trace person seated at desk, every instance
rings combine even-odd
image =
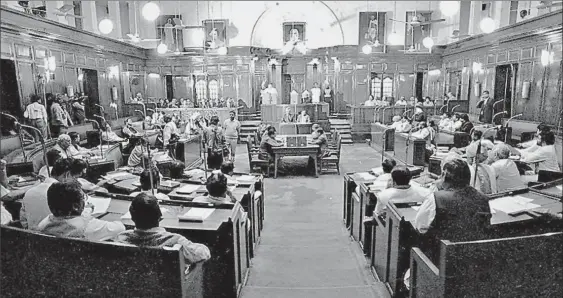
[[[69,132],[68,134],[71,140],[71,143],[68,149],[69,154],[70,153],[71,157],[82,156],[87,156],[94,155],[91,151],[80,146],[80,135],[76,132]]]
[[[182,252],[187,264],[192,264],[209,260],[211,256],[209,248],[202,244],[192,242],[179,234],[167,232],[164,228],[158,226],[162,217],[162,213],[157,198],[148,194],[142,193],[134,198],[129,208],[132,220],[135,224],[135,229],[124,231],[118,234],[115,240],[116,242],[134,245],[142,247],[172,247],[177,244],[182,245]]]
[[[412,128],[412,122],[407,116],[403,116],[401,122],[401,123],[396,129],[397,132],[406,133],[410,132]]]
[[[392,178],[392,187],[383,190],[377,194],[377,202],[373,214],[375,216],[382,215],[390,202],[397,203],[406,202],[404,203],[415,202],[422,202],[431,194],[430,190],[420,186],[410,184],[412,177],[412,175],[408,167],[400,165],[393,168],[390,175]]]
[[[84,160],[78,159],[72,159],[70,166],[70,174],[71,178],[78,182],[86,193],[99,192],[103,192],[107,193],[107,190],[99,185],[103,185],[107,182],[103,180],[97,184],[90,182],[83,178],[86,174],[88,165]]]
[[[171,163],[169,168],[170,174],[170,178],[173,179],[183,179],[184,177],[185,165],[183,162],[176,160],[175,161]]]
[[[131,137],[129,144],[128,143],[128,148],[133,147],[130,154],[128,159],[127,164],[130,167],[136,167],[140,165],[141,164],[143,155],[146,154],[148,149],[146,145],[146,141],[142,138],[138,137],[133,137],[132,139]]]
[[[286,123],[290,123],[295,122],[295,115],[291,112],[291,108],[289,107],[288,106],[285,110],[284,114],[282,117],[281,122]]]
[[[125,124],[122,129],[123,136],[126,138],[129,138],[138,133],[138,132],[133,126],[133,122],[132,118],[128,118],[127,120],[126,118]]]
[[[208,192],[208,196],[200,196],[193,199],[193,202],[207,203],[214,204],[229,204],[236,203],[236,199],[234,197],[228,189],[228,180],[226,176],[219,170],[215,170],[208,178],[206,182],[206,188]]]
[[[483,132],[478,130],[473,130],[472,135],[471,134],[472,139],[471,143],[467,146],[462,148],[453,148],[449,151],[462,155],[464,151],[469,165],[473,164],[475,157],[479,154],[483,154],[488,157],[488,152],[493,149],[494,145],[489,139],[482,139]],[[481,148],[478,153],[478,147],[481,146]]]
[[[305,124],[306,123],[310,123],[310,116],[308,115],[306,110],[302,110],[300,114],[298,115],[297,119],[297,123]]]
[[[429,241],[422,241],[419,246],[435,265],[439,268],[440,240],[448,240],[452,242],[458,242],[473,241],[486,238],[490,226],[491,210],[489,206],[489,198],[474,188],[470,186],[470,167],[466,162],[460,159],[451,159],[442,166],[441,184],[438,190],[428,196],[417,212],[413,226],[421,234],[427,236]],[[405,275],[405,285],[409,288],[410,269]]]
[[[390,158],[383,160],[382,166],[383,174],[382,174],[378,176],[374,179],[373,184],[379,186],[385,185],[385,187],[381,187],[381,189],[386,189],[392,187],[393,183],[392,182],[392,178],[391,173],[393,169],[394,169],[396,165],[396,161],[393,159],[388,159]],[[355,190],[358,195],[360,192],[360,188],[358,185]]]
[[[389,129],[393,129],[397,130],[401,127],[402,123],[401,120],[401,116],[396,115],[395,117],[394,115],[392,119],[393,123],[387,127],[391,128]]]
[[[114,239],[120,233],[125,231],[125,227],[121,222],[117,221],[111,222],[100,220],[90,215],[93,210],[92,205],[90,212],[84,212],[86,203],[85,200],[86,196],[77,182],[57,182],[50,186],[47,192],[47,201],[51,213],[39,223],[37,230],[45,234],[62,237],[79,238],[84,238],[91,241],[102,241]]]
[[[452,131],[454,130],[454,125],[451,114],[448,112],[444,112],[442,115],[438,125],[439,130]]]
[[[521,177],[517,165],[513,160],[509,159],[511,152],[510,146],[503,144],[498,144],[490,151],[489,156],[486,162],[488,164],[494,169],[498,193],[512,190],[525,188],[526,186]]]
[[[458,130],[457,129],[457,124],[455,125],[456,129],[456,131],[461,131],[461,132],[470,133],[474,126],[473,123],[470,122],[469,117],[467,114],[462,114],[460,118],[461,125]]]
[[[536,172],[542,170],[544,171],[559,172],[561,171],[558,162],[557,154],[555,146],[555,134],[551,131],[544,131],[540,133],[538,143],[540,147],[535,150],[531,152],[521,151],[521,161],[527,163],[537,163]]]
[[[230,162],[227,162],[223,163],[220,170],[228,179],[235,180],[232,176],[233,176],[234,172],[234,163],[229,161]]]
[[[407,106],[408,104],[405,97],[400,97],[400,98],[395,104],[395,106]]]
[[[314,144],[318,145],[320,149],[319,154],[319,156],[324,156],[324,153],[325,155],[328,144],[328,140],[324,131],[319,125],[315,130],[312,130],[312,139],[311,143]]]
[[[374,106],[376,105],[375,102],[373,95],[369,95],[368,100],[367,99],[364,103],[364,106]]]
[[[153,194],[152,190],[154,189],[154,195],[157,199],[162,200],[170,200],[169,196],[165,194],[158,192],[158,188],[160,184],[161,178],[157,169],[151,167],[151,170],[145,169],[140,175],[139,179],[141,186],[141,192],[134,192],[129,196],[135,197],[140,194],[143,193],[152,195]],[[151,186],[151,179],[152,181],[152,189]]]
[[[125,139],[120,137],[114,132],[112,130],[111,126],[106,121],[105,125],[102,125],[102,141],[110,143],[114,143],[123,142],[125,141]]]
[[[46,154],[47,161],[47,165],[44,165],[39,171],[38,175],[45,178],[50,177],[50,174],[52,169],[54,165],[58,160],[62,158],[62,157],[59,151],[55,149],[50,149]]]
[[[416,104],[416,105],[414,114],[412,118],[414,122],[425,122],[426,120],[426,116],[422,108],[420,108],[421,104],[419,103]]]
[[[274,127],[272,127],[267,130],[260,143],[260,151],[259,156],[258,154],[259,159],[265,160],[269,160],[271,162],[275,161],[274,160],[274,153],[272,148],[275,147],[281,147],[284,145],[283,144],[277,141],[275,137],[276,137],[276,131]]]
[[[434,105],[434,103],[429,96],[426,96],[424,99],[423,106],[426,107],[433,107]]]
[[[60,134],[57,140],[55,145],[52,149],[59,151],[60,154],[62,158],[67,158],[72,157],[72,153],[71,155],[69,148],[70,147],[72,142],[70,136],[67,134]]]
[[[433,137],[433,131],[429,128],[427,123],[425,122],[419,122],[417,127],[415,131],[415,129],[413,129],[414,132],[410,135],[415,138],[427,140],[429,143]]]

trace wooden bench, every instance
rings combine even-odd
[[[432,263],[428,257],[418,248],[412,248],[411,259],[410,298],[467,297],[561,297],[563,293],[563,258],[562,254],[563,232],[527,236],[455,243],[445,240],[441,241],[439,267]]]
[[[3,297],[166,297],[203,297],[202,264],[191,265],[188,273],[180,245],[164,249],[139,247],[108,242],[91,242],[86,240],[54,237],[11,227],[1,226],[2,250],[1,257],[2,265],[1,280]]]

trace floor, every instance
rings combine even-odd
[[[266,202],[265,224],[261,240],[254,258],[247,282],[242,291],[241,298],[321,297],[325,298],[350,297],[389,297],[383,284],[376,281],[370,272],[366,260],[357,243],[351,240],[342,222],[343,178],[336,174],[325,174],[317,178],[303,175],[306,164],[306,158],[289,160],[298,173],[276,179],[267,178],[265,182]],[[341,173],[369,169],[379,165],[381,157],[371,148],[365,144],[343,145],[341,165]],[[235,165],[236,171],[248,171],[248,160],[245,146],[239,145]]]

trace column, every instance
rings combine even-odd
[[[83,23],[83,29],[87,31],[95,33],[100,34],[98,27],[97,15],[96,10],[96,5],[95,1],[84,1],[80,4],[82,4],[82,15],[84,16]]]
[[[121,18],[120,7],[120,2],[118,1],[108,1],[109,15],[109,19],[113,22],[114,26],[113,30],[109,35],[110,37],[117,38],[122,38]]]

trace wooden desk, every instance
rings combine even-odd
[[[240,204],[209,207],[215,209],[211,215],[202,222],[186,222],[178,220],[178,215],[184,214],[191,208],[195,206],[206,208],[205,204],[185,203],[174,201],[160,202],[161,208],[166,208],[160,226],[171,232],[180,234],[194,242],[205,244],[211,250],[211,259],[204,263],[204,297],[215,297],[236,298],[244,282],[248,269],[248,261],[246,239],[246,221]],[[131,201],[112,198],[107,213],[99,217],[104,220],[120,220],[129,228],[133,228],[135,223],[130,219],[120,219],[127,212]]]
[[[395,129],[391,129],[388,127],[379,123],[371,123],[371,147],[372,147],[381,152],[394,151],[395,135]]]
[[[287,147],[287,137],[293,136],[291,135],[280,135],[275,138],[281,139],[285,146],[279,147],[272,147],[274,155],[274,178],[277,178],[277,174],[278,164],[279,159],[285,156],[308,156],[314,160],[315,172],[315,177],[318,177],[318,159],[317,157],[320,149],[319,145],[309,144],[311,140],[311,136],[307,136],[307,140],[308,144],[306,146],[292,147]],[[292,135],[294,136],[298,136],[300,135]]]
[[[312,131],[312,123],[280,123],[276,126],[278,126],[278,130],[280,135],[300,135],[310,134]]]
[[[329,103],[321,103],[317,104],[309,103],[302,104],[261,104],[261,114],[262,122],[269,123],[273,123],[280,122],[285,112],[286,108],[290,108],[293,114],[297,116],[302,110],[306,110],[309,116],[312,123],[315,123],[321,120],[328,120],[329,108]]]
[[[202,161],[202,156],[201,136],[190,136],[185,138],[180,139],[177,144],[175,154],[177,159],[185,163],[186,168],[194,168],[200,165]]]
[[[426,140],[414,138],[408,134],[404,133],[395,133],[395,138],[394,149],[395,158],[404,163],[408,165],[425,166]]]

